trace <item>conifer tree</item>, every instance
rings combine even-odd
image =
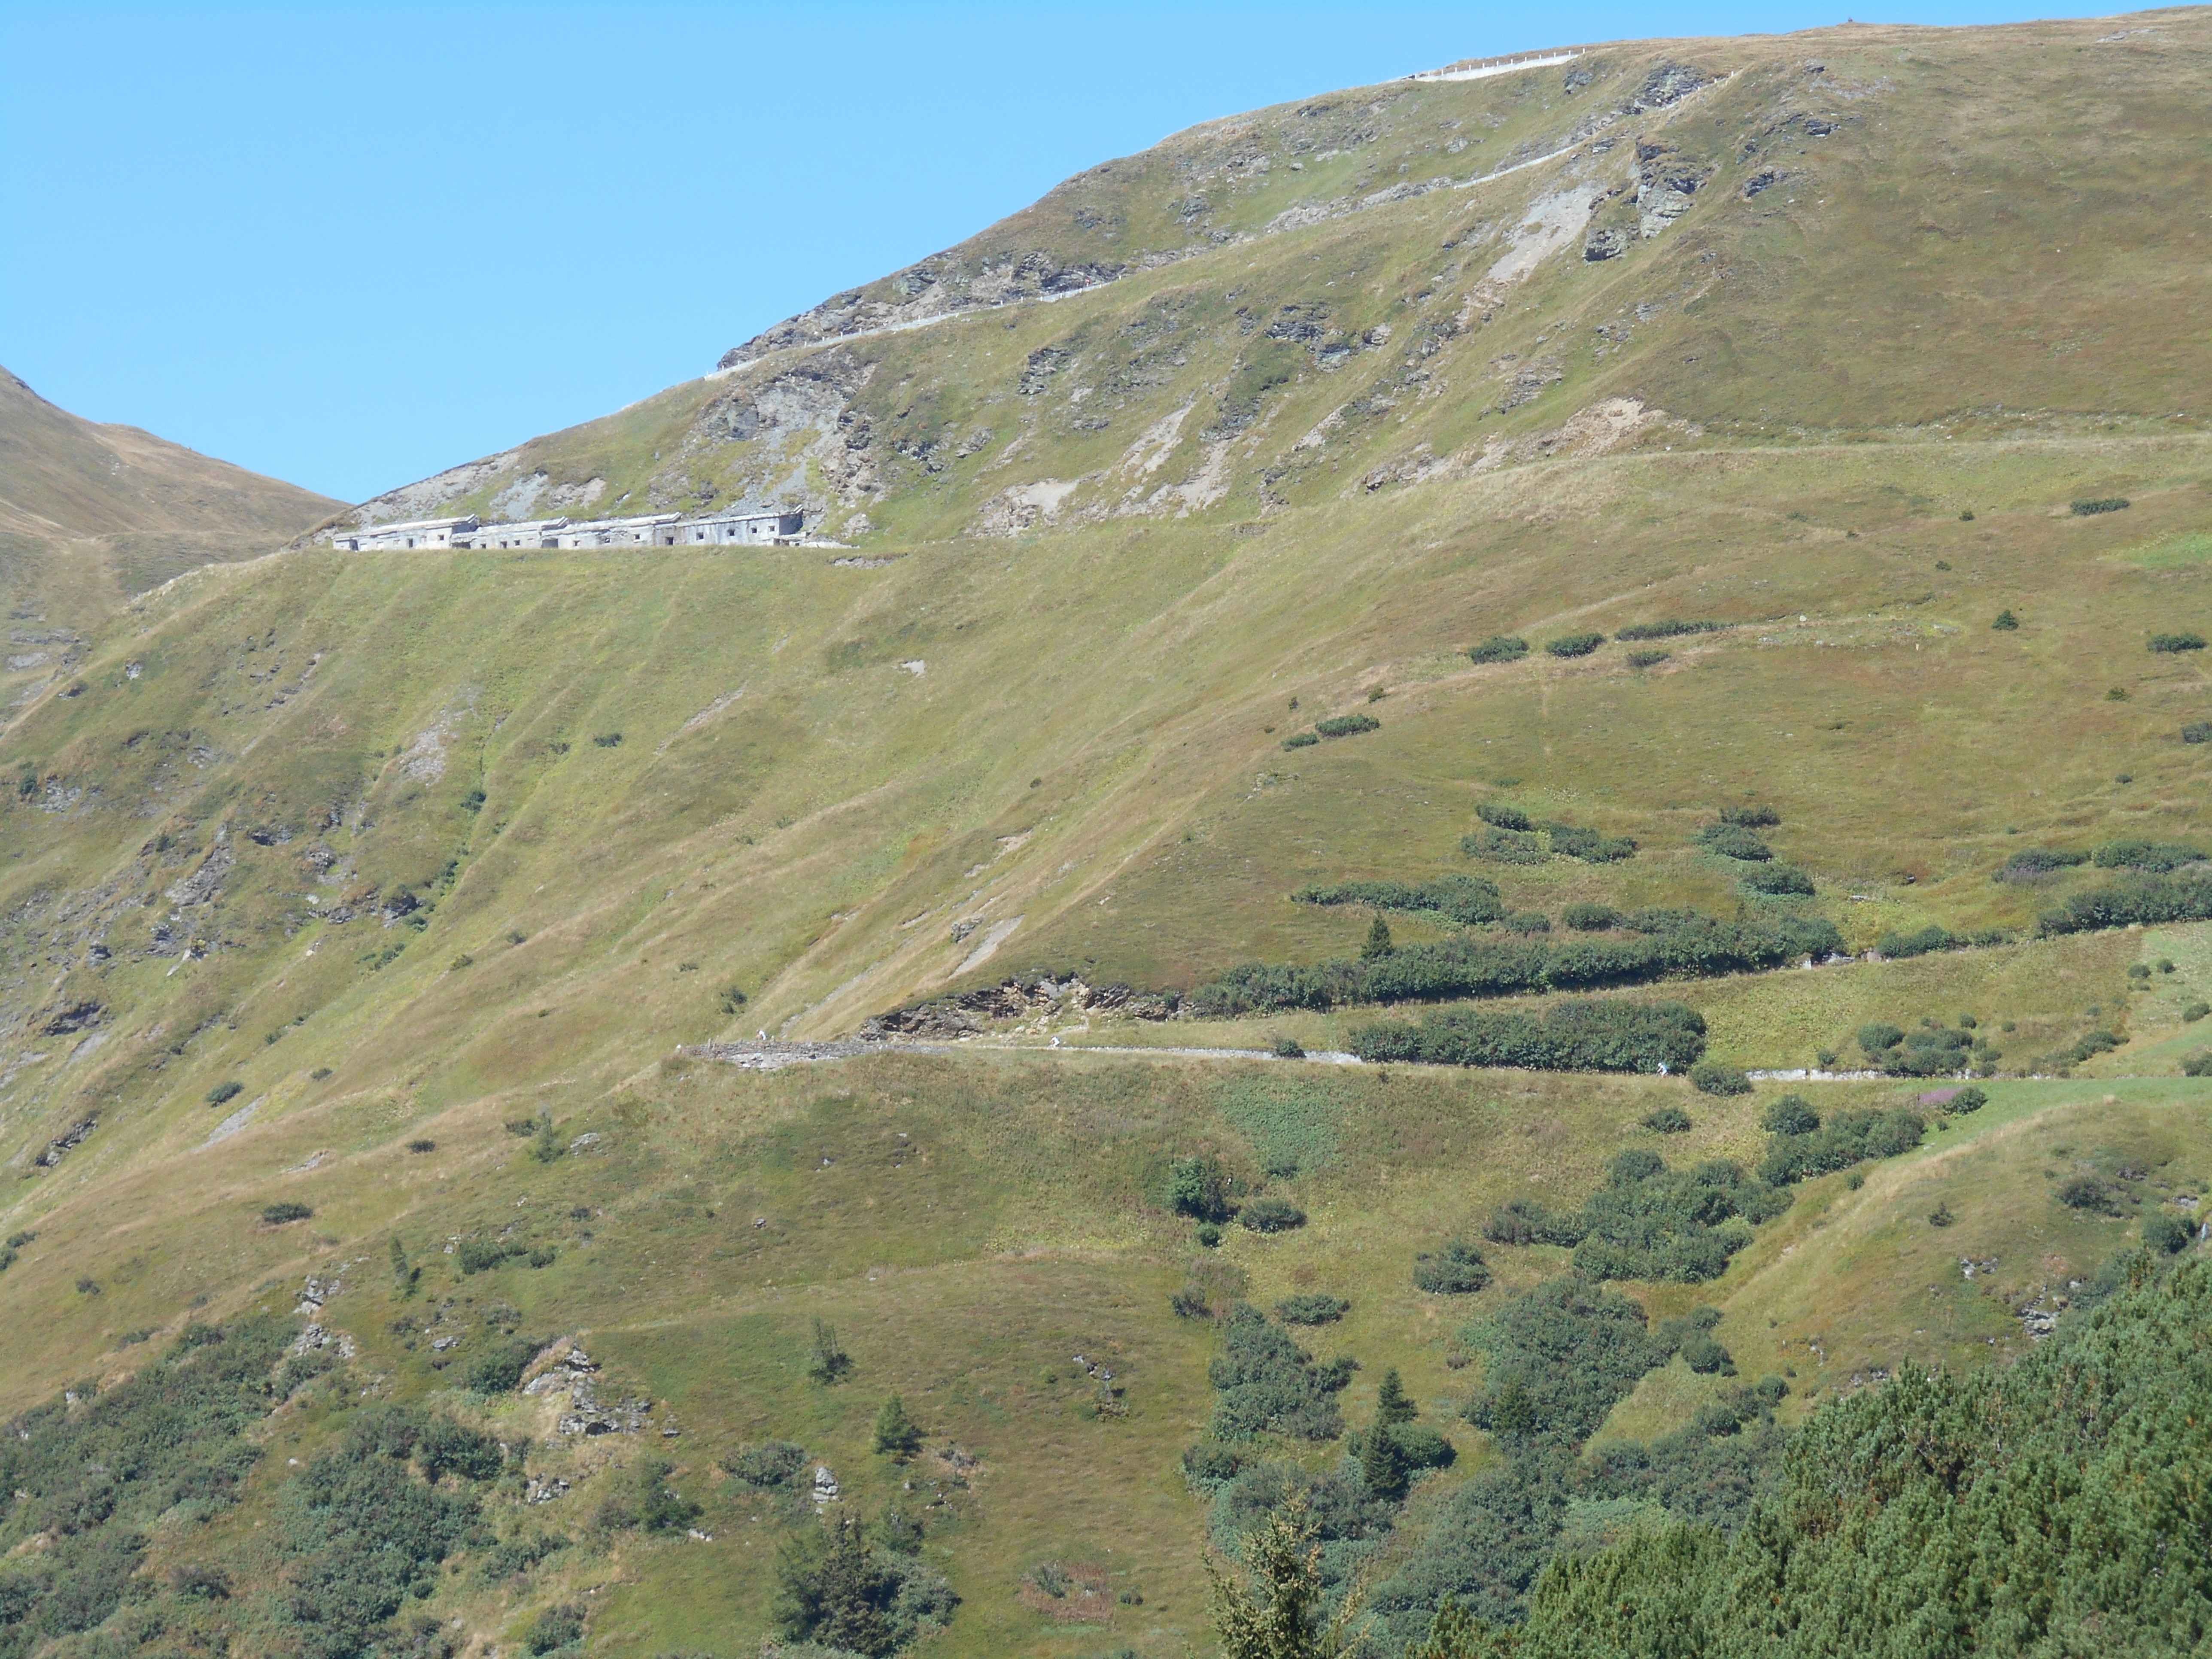
[[[1367,939],[1360,952],[1362,960],[1371,960],[1392,955],[1395,949],[1389,928],[1383,915],[1378,911],[1374,917]]]
[[[922,1437],[920,1428],[908,1415],[899,1395],[894,1393],[886,1399],[877,1416],[873,1427],[873,1443],[876,1452],[902,1458],[920,1449]]]
[[[1377,1425],[1388,1425],[1413,1421],[1419,1417],[1419,1408],[1404,1390],[1399,1371],[1394,1367],[1385,1372],[1378,1391],[1377,1404]]]
[[[1379,1419],[1364,1438],[1359,1460],[1363,1481],[1371,1495],[1394,1502],[1404,1497],[1409,1485],[1409,1471],[1403,1447],[1390,1431],[1390,1425]]]

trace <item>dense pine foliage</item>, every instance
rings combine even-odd
[[[1524,1626],[1510,1637],[1468,1631],[1438,1658],[1511,1651],[1524,1659],[1706,1659],[1880,1656],[2189,1655],[2212,1643],[2212,1265],[2196,1258],[2159,1278],[2146,1256],[2133,1263],[2131,1285],[2012,1368],[1965,1376],[1912,1372],[1818,1410],[1783,1454],[1778,1486],[1735,1532],[1678,1521],[1583,1556],[1560,1555],[1534,1585]]]

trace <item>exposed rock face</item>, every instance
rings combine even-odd
[[[287,1351],[295,1355],[332,1348],[341,1360],[351,1360],[357,1354],[357,1344],[349,1334],[330,1330],[319,1323],[309,1323]]]
[[[782,349],[809,345],[914,324],[969,310],[1073,292],[1116,280],[1130,268],[1127,264],[1092,260],[1065,263],[1048,252],[1007,250],[971,264],[955,252],[897,273],[881,285],[844,292],[726,351],[717,366],[723,370],[736,369]]]
[[[95,1115],[79,1121],[61,1136],[52,1140],[35,1162],[38,1167],[50,1169],[58,1164],[68,1153],[84,1142],[97,1129],[99,1120]]]
[[[565,1390],[568,1397],[568,1409],[562,1413],[556,1422],[557,1431],[563,1435],[592,1437],[612,1433],[637,1433],[643,1428],[651,1402],[642,1398],[625,1399],[611,1407],[602,1405],[597,1398],[595,1380],[599,1368],[580,1346],[572,1346],[549,1367],[523,1388],[525,1395],[537,1396]]]
[[[1169,1019],[1176,1012],[1176,999],[1167,994],[1139,992],[1123,984],[1091,988],[1073,975],[1060,981],[1047,975],[1030,980],[1010,979],[994,986],[915,1005],[870,1018],[859,1033],[863,1041],[878,1042],[899,1038],[955,1038],[984,1031],[991,1021],[1028,1018],[1042,1012],[1108,1012],[1148,1019]]]

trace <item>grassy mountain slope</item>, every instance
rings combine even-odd
[[[331,1376],[274,1395],[235,1505],[153,1506],[121,1571],[145,1593],[54,1638],[57,1656],[219,1630],[255,1650],[302,1651],[296,1470],[349,1447],[366,1399],[419,1403],[530,1448],[473,1499],[498,1537],[562,1536],[543,1565],[505,1573],[479,1540],[427,1577],[419,1650],[523,1644],[539,1613],[573,1602],[607,1651],[750,1653],[769,1626],[776,1552],[812,1505],[723,1471],[744,1446],[792,1440],[836,1469],[847,1514],[927,1505],[921,1557],[963,1597],[945,1651],[1171,1654],[1201,1638],[1206,1510],[1176,1466],[1211,1413],[1215,1324],[1170,1310],[1186,1279],[1215,1304],[1331,1291],[1352,1310],[1301,1341],[1360,1360],[1343,1413],[1363,1428],[1390,1365],[1458,1448],[1368,1554],[1380,1583],[1506,1450],[1456,1411],[1487,1383],[1475,1323],[1567,1265],[1560,1246],[1485,1247],[1495,1278],[1472,1297],[1417,1292],[1411,1261],[1518,1196],[1572,1210],[1623,1147],[1758,1164],[1778,1082],[1718,1100],[1670,1079],[1070,1053],[1072,1048],[1340,1047],[1375,1008],[1152,1021],[1046,992],[998,999],[987,1043],[760,1073],[672,1052],[714,1039],[845,1036],[886,1010],[1042,974],[1182,993],[1235,966],[1354,955],[1371,915],[1291,902],[1309,884],[1479,874],[1562,935],[1570,903],[1825,919],[1854,952],[1931,923],[2010,941],[1915,957],[1676,981],[1620,994],[1692,1004],[1718,1060],[1784,1068],[1858,1054],[1859,1028],[1972,1016],[2000,1054],[1988,1104],[1895,1158],[1808,1180],[1710,1285],[1625,1285],[1657,1321],[1710,1304],[1741,1375],[1786,1377],[1785,1421],[1909,1361],[2003,1358],[2138,1231],[2207,1191],[2197,1005],[2212,997],[2212,922],[2034,937],[2039,915],[2115,877],[2094,865],[1993,882],[2022,850],[2207,842],[2206,653],[2147,645],[2212,623],[2212,465],[2190,200],[2212,15],[2187,9],[2112,22],[1612,46],[1521,76],[1365,89],[1208,126],[1080,178],[974,241],[769,331],[721,375],[368,505],[371,517],[459,504],[500,511],[802,500],[854,545],[764,551],[342,556],[312,547],[198,570],[127,601],[0,738],[0,1237],[28,1233],[0,1281],[11,1332],[0,1410],[135,1370],[191,1321],[298,1310],[357,1351]],[[566,1336],[600,1364],[599,1398],[654,1402],[638,1433],[563,1435],[556,1399],[466,1385],[504,1340]],[[1202,1152],[1310,1218],[1204,1250],[1168,1206],[1169,1160]],[[1625,860],[1497,862],[1461,850],[1497,805],[1639,843]],[[1595,1443],[1664,1435],[1731,1386],[1674,1358],[1632,1382]],[[1723,806],[1777,812],[1761,836],[1816,891],[1767,900],[1699,836]],[[702,1515],[657,1534],[593,1519],[655,1454]],[[1821,1112],[1912,1105],[1926,1082],[1808,1084]],[[868,1449],[874,1413],[896,1390],[927,1431],[912,1464]],[[1699,631],[1554,658],[1545,641],[1676,618]],[[848,1382],[806,1380],[814,1318],[850,1349]],[[1,1544],[92,1538],[0,1508]],[[1376,729],[1286,748],[1318,719],[1355,713]],[[210,1601],[173,1571],[218,1560],[234,1589]],[[1460,930],[1393,912],[1401,946]],[[1516,661],[1469,659],[1495,634],[1535,645]]]
[[[88,422],[46,401],[19,379],[0,368],[0,595],[10,616],[9,647],[0,677],[7,717],[58,679],[64,679],[91,631],[109,621],[120,602],[192,567],[267,551],[330,513],[337,502],[162,441],[133,427]]]
[[[50,404],[14,375],[0,371],[0,530],[20,534],[97,536],[132,532],[263,536],[273,543],[331,509],[327,498],[196,453],[131,427],[88,422]]]

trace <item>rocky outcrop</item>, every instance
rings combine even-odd
[[[1000,984],[909,1006],[870,1018],[859,1036],[865,1042],[959,1037],[983,1032],[994,1022],[1034,1018],[1042,1013],[1103,1013],[1143,1019],[1173,1018],[1178,1005],[1173,994],[1142,992],[1120,984],[1093,988],[1073,975],[1064,979],[1042,975],[1007,980]]]
[[[571,1344],[522,1389],[526,1395],[538,1396],[566,1392],[568,1402],[556,1420],[556,1431],[562,1435],[593,1437],[611,1433],[637,1433],[642,1429],[652,1406],[645,1398],[626,1398],[610,1406],[601,1404],[595,1389],[600,1368],[580,1346]]]

